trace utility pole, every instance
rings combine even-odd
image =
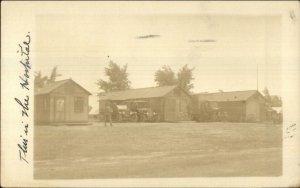
[[[258,62],[257,64],[257,68],[256,66],[257,70],[256,73],[257,71],[257,92],[258,90]]]

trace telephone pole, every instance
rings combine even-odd
[[[257,92],[258,90],[258,62],[257,64],[257,68],[256,66],[257,70],[256,73],[257,71]]]

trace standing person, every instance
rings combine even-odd
[[[112,117],[111,119],[112,112],[113,112],[109,102],[107,102],[105,108],[105,119],[104,124],[106,127],[106,122],[109,121],[110,122],[110,126],[114,126],[112,124]]]

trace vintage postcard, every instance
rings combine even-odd
[[[299,83],[299,2],[221,2],[141,1],[85,2],[81,1],[67,2],[50,1],[44,2],[13,2],[3,1],[1,7],[1,186],[8,187],[204,187],[300,187]]]

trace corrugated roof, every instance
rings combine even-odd
[[[162,97],[164,96],[176,88],[176,86],[162,86],[160,87],[141,88],[139,89],[131,89],[122,91],[110,92],[105,94],[104,96],[100,96],[100,100],[127,100],[134,99],[149,98]]]
[[[36,90],[35,91],[35,95],[38,95],[47,94],[51,92],[57,88],[70,81],[71,81],[81,88],[89,94],[92,94],[89,92],[81,86],[71,79],[65,79],[67,80],[54,81],[56,82],[47,85],[41,88],[39,88]]]
[[[252,96],[258,92],[259,93],[258,91],[254,90],[248,90],[244,91],[235,91],[227,92],[209,93],[203,93],[195,94],[196,97],[197,95],[199,100],[213,101],[217,102],[228,101],[245,101],[249,99]]]

